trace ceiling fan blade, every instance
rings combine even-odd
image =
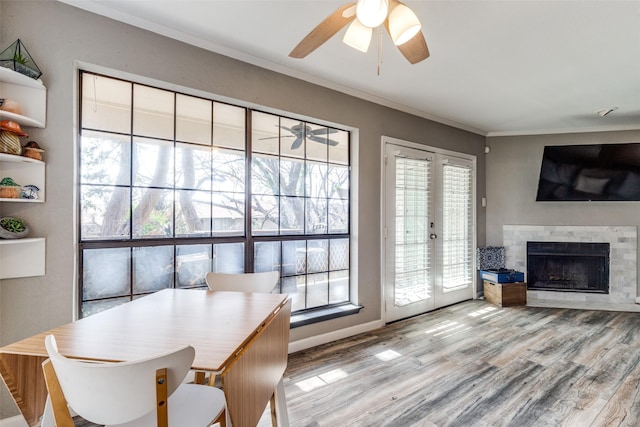
[[[426,41],[421,31],[415,35],[415,36],[405,43],[397,46],[400,51],[411,64],[415,64],[419,62],[428,58],[430,54],[427,46]]]
[[[292,143],[291,148],[292,150],[300,147],[303,141],[303,138],[301,137],[299,137]]]
[[[289,56],[293,58],[303,58],[323,44],[355,18],[355,14],[347,9],[356,7],[353,3],[348,3],[339,8],[317,26],[290,52]]]
[[[320,129],[311,130],[309,133],[309,134],[314,135],[319,135],[327,133],[334,133],[338,132],[337,129],[327,128],[318,128]]]
[[[307,137],[309,138],[308,139],[315,142],[326,144],[333,146],[340,144],[336,141],[326,138],[322,138],[317,136],[311,135]]]

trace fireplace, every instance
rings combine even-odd
[[[609,259],[610,247],[609,243],[561,242],[544,242],[528,241],[527,246],[527,289],[532,290],[537,290],[565,292],[600,293],[609,294]]]

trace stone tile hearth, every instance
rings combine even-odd
[[[581,308],[629,311],[640,311],[640,305],[636,304],[637,290],[637,228],[633,226],[544,226],[522,225],[504,225],[503,230],[503,245],[505,249],[505,266],[526,273],[526,241],[581,242],[610,243],[610,294],[600,294],[573,292],[527,291],[527,305],[535,306]]]

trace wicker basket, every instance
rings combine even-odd
[[[0,186],[0,198],[18,198],[20,197],[21,187],[19,186]]]

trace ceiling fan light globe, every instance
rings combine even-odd
[[[367,27],[360,23],[358,19],[354,19],[352,23],[349,26],[343,38],[343,42],[348,45],[358,50],[363,52],[367,52],[372,36],[372,28]]]
[[[382,24],[387,17],[389,9],[388,0],[358,0],[356,7],[356,15],[361,24],[370,28],[375,28]]]
[[[403,4],[398,4],[391,12],[389,15],[389,32],[395,45],[401,45],[405,43],[415,36],[421,30],[421,24],[415,13],[410,8]]]

